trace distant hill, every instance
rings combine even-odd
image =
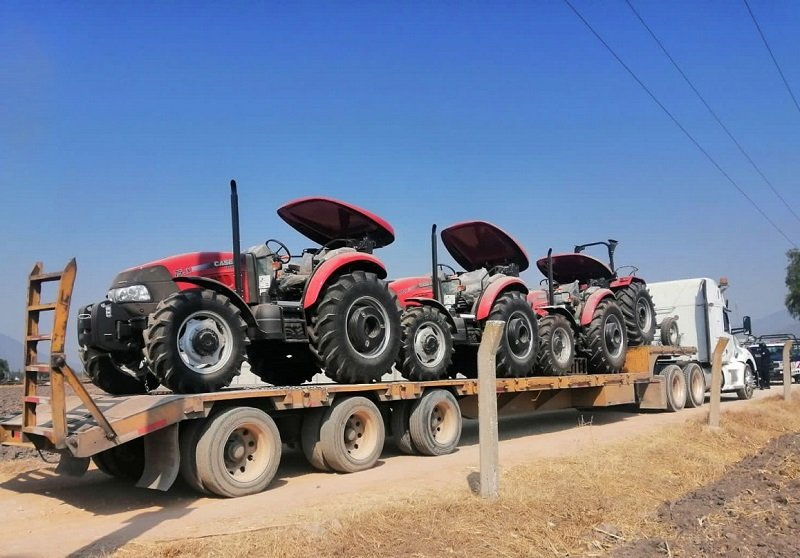
[[[752,319],[752,324],[753,334],[756,335],[790,333],[800,337],[800,322],[791,317],[787,310],[784,309],[761,318],[756,318]]]
[[[2,334],[0,334],[0,357],[8,361],[11,370],[18,370],[22,368],[23,362],[23,347],[22,343],[12,338]]]

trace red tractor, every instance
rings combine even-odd
[[[616,373],[622,371],[628,346],[645,345],[652,343],[655,332],[655,309],[644,280],[633,275],[619,276],[613,259],[617,241],[611,239],[607,242],[598,242],[575,246],[574,253],[554,255],[549,251],[547,257],[537,260],[537,267],[547,278],[548,291],[540,290],[531,292],[528,298],[540,316],[540,344],[539,367],[545,374],[560,375],[570,373],[576,353],[587,358],[588,373]],[[582,253],[588,246],[606,245],[609,256],[609,265]]]
[[[387,287],[385,266],[371,252],[394,241],[394,231],[386,221],[356,206],[319,196],[295,200],[278,209],[278,216],[318,245],[294,256],[284,243],[272,239],[241,254],[239,246],[238,201],[235,181],[230,181],[233,230],[233,252],[199,252],[170,257],[123,271],[114,280],[105,300],[82,308],[77,322],[85,369],[96,385],[113,394],[136,393],[155,388],[160,383],[179,393],[211,392],[229,385],[247,358],[254,373],[270,384],[298,385],[322,370],[333,380],[343,383],[373,382],[389,371],[396,360],[401,339],[400,313],[395,296]]]
[[[431,380],[453,377],[459,372],[469,377],[477,375],[477,350],[486,320],[499,320],[507,323],[497,355],[497,375],[503,377],[520,377],[530,375],[536,360],[538,341],[536,316],[526,298],[528,290],[518,275],[530,265],[523,248],[503,230],[487,222],[471,221],[450,226],[441,232],[442,241],[455,261],[467,271],[458,272],[449,266],[438,263],[436,225],[432,229],[432,275],[400,279],[389,283],[404,308],[402,319],[403,333],[398,366],[404,376],[412,380]]]

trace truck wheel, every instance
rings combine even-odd
[[[409,422],[412,405],[412,401],[406,400],[396,402],[392,406],[390,420],[391,430],[394,443],[398,450],[402,453],[409,455],[413,455],[418,453],[412,439]]]
[[[597,306],[591,321],[585,331],[585,349],[588,354],[588,368],[590,373],[597,374],[606,374],[619,373],[624,366],[627,348],[627,335],[622,312],[616,302],[611,297],[601,301]]]
[[[313,355],[307,346],[292,347],[284,343],[269,341],[257,341],[247,346],[248,361],[252,372],[265,382],[275,386],[296,386],[312,380],[314,375],[321,372]]]
[[[682,368],[687,388],[686,407],[691,408],[699,407],[703,405],[705,401],[705,393],[706,389],[705,380],[705,376],[702,369],[699,364],[693,362],[686,365]]]
[[[660,323],[660,338],[662,345],[669,346],[679,346],[680,340],[680,335],[679,328],[676,317],[667,317]]]
[[[144,333],[146,359],[160,381],[175,393],[192,393],[213,392],[229,385],[234,377],[238,375],[246,355],[245,351],[246,325],[238,308],[231,303],[229,299],[211,290],[191,290],[172,294],[159,303]]]
[[[575,341],[572,328],[567,318],[559,314],[551,314],[541,318],[538,323],[539,339],[538,371],[545,375],[556,376],[569,374],[573,366],[575,355]]]
[[[746,364],[744,374],[744,380],[745,386],[736,390],[737,397],[741,400],[748,400],[753,397],[755,381],[753,371],[749,364]]]
[[[687,387],[684,375],[681,369],[676,365],[672,364],[663,368],[660,373],[664,380],[664,386],[666,391],[667,409],[672,412],[676,412],[684,408],[687,400]]]
[[[324,417],[329,408],[321,406],[320,408],[310,409],[304,414],[301,431],[301,444],[303,452],[308,462],[316,469],[322,471],[331,471],[330,467],[325,461],[322,451],[320,440],[320,432]]]
[[[185,484],[195,491],[201,494],[209,494],[209,492],[203,485],[199,477],[197,469],[197,444],[204,426],[204,421],[201,419],[185,420],[180,423],[179,438],[180,463],[179,468],[180,475]]]
[[[496,300],[487,320],[498,320],[506,323],[498,350],[496,364],[496,377],[523,377],[531,375],[538,355],[538,333],[536,316],[531,306],[526,300],[523,294],[518,292],[510,292],[502,295]]]
[[[402,338],[398,360],[398,366],[404,377],[414,381],[425,381],[443,379],[448,376],[448,368],[452,362],[453,348],[453,342],[450,326],[445,316],[437,308],[430,306],[410,307],[404,312],[401,322]]]
[[[237,497],[261,492],[266,488],[275,476],[281,456],[281,441],[279,432],[272,418],[265,412],[252,407],[233,407],[208,418],[200,434],[196,447],[196,461],[198,478],[202,486],[214,494],[225,497]]]
[[[145,365],[140,363],[137,370],[129,372],[115,361],[109,353],[87,348],[81,352],[81,357],[86,373],[94,385],[111,395],[131,395],[147,393],[148,389],[153,390],[159,386],[159,380],[149,372],[145,372]],[[143,374],[144,381],[134,374]]]
[[[138,481],[144,470],[145,461],[144,448],[144,440],[140,437],[123,444],[118,445],[92,456],[92,460],[101,471],[123,481],[132,482]]]
[[[326,289],[312,320],[310,339],[320,360],[319,365],[331,379],[340,383],[369,383],[380,380],[383,375],[390,372],[397,358],[401,338],[400,317],[395,296],[375,274],[362,271],[357,271],[341,276]]]
[[[320,430],[320,442],[325,462],[335,471],[343,473],[355,472],[371,468],[377,461],[382,451],[385,439],[385,430],[382,416],[376,405],[367,398],[358,395],[337,400],[327,411]]]
[[[435,389],[426,392],[422,397],[413,404],[409,422],[410,432],[415,448],[424,455],[442,455],[452,453],[457,446],[461,436],[462,424],[460,409],[455,397],[448,391],[441,389]]]
[[[654,340],[656,327],[655,308],[652,298],[645,284],[638,282],[634,282],[627,286],[619,289],[615,293],[616,298],[624,317],[628,336],[628,346],[649,345]]]

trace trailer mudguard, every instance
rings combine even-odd
[[[306,286],[301,306],[306,310],[316,303],[323,288],[333,276],[357,270],[361,270],[374,273],[381,279],[385,279],[387,275],[386,268],[378,258],[370,254],[358,252],[346,252],[335,256],[325,261],[314,270]]]
[[[645,282],[642,278],[634,276],[626,276],[624,277],[618,278],[610,283],[610,289],[616,289],[626,287],[635,282],[645,284]]]
[[[455,331],[457,328],[454,318],[444,305],[436,299],[420,297],[410,297],[405,301],[409,307],[422,306],[432,306],[444,314],[448,322]]]
[[[591,322],[593,315],[598,304],[603,300],[609,297],[615,299],[613,292],[609,289],[602,288],[591,294],[584,305],[580,319],[580,326],[586,326]]]
[[[241,311],[242,317],[249,327],[258,328],[257,322],[250,307],[240,295],[226,285],[216,280],[205,277],[185,276],[187,277],[176,277],[171,280],[177,283],[189,283],[207,289],[214,291],[230,299],[233,304]]]
[[[505,277],[491,282],[484,291],[478,303],[476,313],[476,319],[480,321],[488,318],[490,311],[496,300],[500,295],[507,291],[517,291],[527,295],[528,293],[528,288],[521,279],[514,277]]]

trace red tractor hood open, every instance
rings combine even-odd
[[[585,283],[592,279],[612,279],[614,275],[609,266],[593,257],[580,253],[557,254],[552,256],[553,278],[555,282],[562,284],[570,283],[577,280],[581,283]],[[547,265],[547,258],[542,258],[537,261],[538,268],[547,278],[548,274]]]
[[[321,197],[308,197],[289,202],[277,210],[278,215],[292,227],[313,241],[323,245],[335,239],[359,240],[368,238],[376,243],[376,249],[392,243],[395,237],[391,225],[379,217],[361,208],[333,199]]]
[[[441,237],[445,246],[455,261],[467,271],[471,271],[481,268],[490,268],[500,265],[517,264],[521,273],[529,267],[529,260],[522,246],[506,232],[492,224],[482,221],[472,221],[456,224],[442,230]]]

